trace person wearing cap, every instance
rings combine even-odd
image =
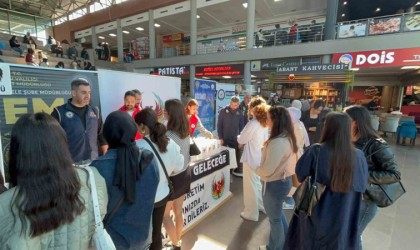
[[[72,158],[75,163],[81,163],[93,160],[98,157],[99,153],[98,143],[100,144],[103,153],[107,152],[108,146],[102,132],[102,119],[98,107],[89,106],[91,89],[90,84],[86,79],[80,78],[72,81],[71,84],[71,91],[72,97],[64,104],[55,108],[54,109],[51,115],[58,121],[66,133],[69,147]]]
[[[238,96],[233,96],[230,101],[229,105],[220,110],[218,119],[217,128],[218,136],[220,140],[222,145],[225,146],[236,149],[236,154],[237,162],[240,163],[240,151],[238,147],[237,137],[240,133],[244,127],[244,118],[242,113],[239,108],[240,100]],[[242,169],[238,163],[238,168],[233,171],[233,174],[237,176],[242,176]]]

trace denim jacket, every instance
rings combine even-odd
[[[151,240],[151,229],[152,215],[157,187],[159,182],[159,174],[157,164],[154,158],[146,157],[152,152],[145,150],[141,150],[140,166],[142,170],[140,179],[137,181],[136,192],[136,200],[132,205],[124,201],[106,225],[106,230],[110,235],[117,249],[126,249],[145,250],[150,246]],[[107,210],[107,215],[109,215],[117,205],[121,198],[122,192],[113,183],[114,174],[116,166],[117,152],[115,149],[109,149],[107,153],[91,163],[91,166],[96,167],[98,171],[105,179],[107,187],[109,200]],[[152,159],[152,161],[146,159]]]

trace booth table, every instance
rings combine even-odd
[[[190,163],[189,169],[191,172],[191,189],[189,193],[185,195],[185,199],[183,204],[184,226],[184,233],[197,224],[220,206],[231,197],[230,186],[230,169],[237,168],[235,149],[225,147],[221,147],[220,151],[215,153],[207,158]]]

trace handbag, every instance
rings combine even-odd
[[[150,140],[146,137],[144,137],[145,141],[149,144],[159,161],[167,179],[169,188],[169,196],[171,196],[172,195],[174,191],[173,184],[167,172],[165,165],[162,160],[159,154]]]
[[[370,183],[367,188],[365,192],[369,199],[373,202],[379,207],[384,208],[382,207],[387,207],[391,205],[403,195],[406,191],[401,181],[396,181],[398,182],[383,184],[376,184]],[[363,148],[362,151],[365,152],[368,147],[375,139],[370,139]],[[379,151],[376,151],[365,157],[367,158],[373,155]]]
[[[84,168],[88,171],[89,177],[89,181],[91,188],[91,194],[93,203],[93,207],[95,220],[95,231],[92,237],[95,247],[98,250],[116,250],[116,248],[110,236],[106,230],[105,229],[102,222],[99,210],[99,205],[94,176],[92,171],[89,167]]]
[[[315,144],[314,146],[316,150],[315,173],[314,178],[308,175],[302,183],[297,189],[293,196],[293,197],[296,202],[295,214],[301,212],[307,216],[311,216],[313,208],[316,206],[325,190],[325,185],[317,182],[318,170],[318,160],[320,152],[320,144]]]
[[[195,156],[201,154],[201,151],[200,150],[193,139],[191,137],[190,142],[190,148],[189,152],[190,156]]]

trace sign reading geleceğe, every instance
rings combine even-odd
[[[345,64],[308,64],[308,65],[286,66],[277,66],[277,71],[276,69],[277,74],[297,74],[295,73],[302,74],[316,74],[337,73],[344,73],[345,70],[348,70],[349,66]]]
[[[332,62],[339,63],[351,65],[352,68],[359,68],[382,67],[391,67],[412,66],[416,66],[420,65],[420,48],[409,48],[405,49],[401,49],[381,50],[372,51],[352,52],[346,53],[334,54]]]
[[[185,195],[185,199],[183,203],[184,226],[183,230],[186,230],[214,209],[230,195],[230,168],[227,167],[230,163],[229,151],[225,150],[203,161],[196,162],[189,166],[189,170],[191,171],[192,181],[190,188],[190,192]]]

